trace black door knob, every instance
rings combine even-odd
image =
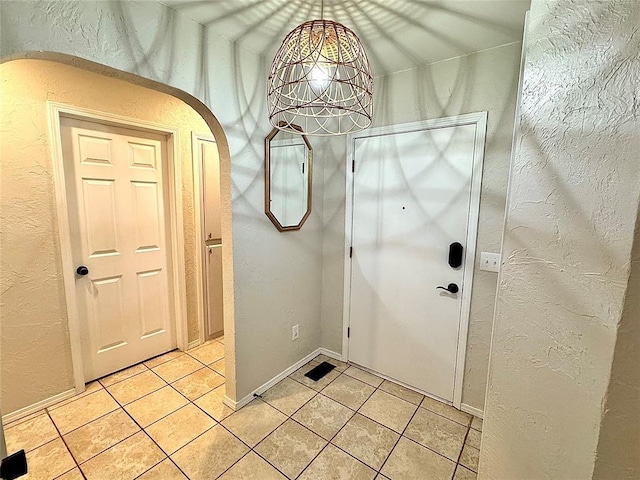
[[[450,283],[447,287],[439,286],[435,288],[438,289],[442,289],[454,294],[458,292],[459,291],[459,287],[454,283]]]
[[[87,275],[89,272],[89,271],[87,267],[83,265],[77,267],[76,272],[78,275],[83,276]]]

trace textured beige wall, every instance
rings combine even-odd
[[[375,126],[389,125],[487,110],[488,114],[487,134],[482,186],[476,258],[462,403],[483,410],[497,279],[497,273],[479,271],[480,251],[500,252],[511,149],[515,105],[520,63],[521,43],[515,43],[474,54],[441,62],[375,79]],[[322,346],[340,352],[342,345],[342,303],[343,299],[345,163],[344,141],[330,140],[324,148],[325,164],[325,223],[323,289]]]
[[[190,341],[198,338],[197,320],[193,184],[191,138],[191,131],[204,132],[210,131],[203,119],[190,107],[175,97],[70,66],[41,60],[18,60],[0,65],[2,114],[0,118],[1,189],[0,236],[0,277],[2,288],[0,311],[2,333],[0,358],[2,369],[1,400],[4,415],[73,387],[69,338],[57,226],[52,164],[45,100],[49,100],[152,122],[179,128],[182,166],[187,309]]]
[[[625,330],[622,319],[626,298],[638,295],[628,286],[640,192],[640,111],[637,100],[640,82],[639,1],[532,0],[521,101],[520,135],[512,169],[496,315],[492,339],[490,368],[479,471],[479,479],[589,479],[593,475],[599,437],[616,344]],[[630,352],[622,353],[625,361],[634,362]],[[617,448],[634,450],[624,440]],[[630,415],[638,416],[637,403]],[[630,373],[624,366],[619,373]]]

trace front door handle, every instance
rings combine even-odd
[[[449,292],[450,293],[454,293],[452,294],[458,293],[459,289],[458,285],[454,283],[450,283],[447,287],[441,286],[436,287],[436,289],[442,289]]]

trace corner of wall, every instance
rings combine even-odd
[[[342,351],[342,335],[344,279],[345,208],[346,174],[346,153],[347,137],[336,137],[323,139],[323,182],[324,186],[323,199],[322,286],[321,327],[320,347],[339,353]]]
[[[603,407],[603,417],[598,442],[593,479],[633,480],[640,478],[640,302],[640,214],[636,220],[636,227],[631,258],[631,270],[621,320],[618,326],[615,348],[609,384]]]

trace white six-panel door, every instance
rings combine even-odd
[[[175,348],[176,338],[171,282],[171,261],[167,213],[168,196],[165,189],[167,153],[166,136],[68,118],[61,118],[61,138],[69,212],[70,232],[74,270],[81,266],[87,266],[88,274],[76,273],[75,284],[81,330],[85,381],[97,378]]]
[[[448,263],[449,247],[454,241],[463,244],[466,256],[476,241],[469,242],[470,221],[471,195],[479,124],[473,123],[467,125],[417,129],[396,133],[365,134],[352,138],[354,151],[352,256],[351,263],[349,360],[447,401],[453,401],[463,317],[463,298],[470,295],[470,285],[465,285],[465,265],[453,269]],[[455,283],[461,291],[454,294],[436,287]]]

